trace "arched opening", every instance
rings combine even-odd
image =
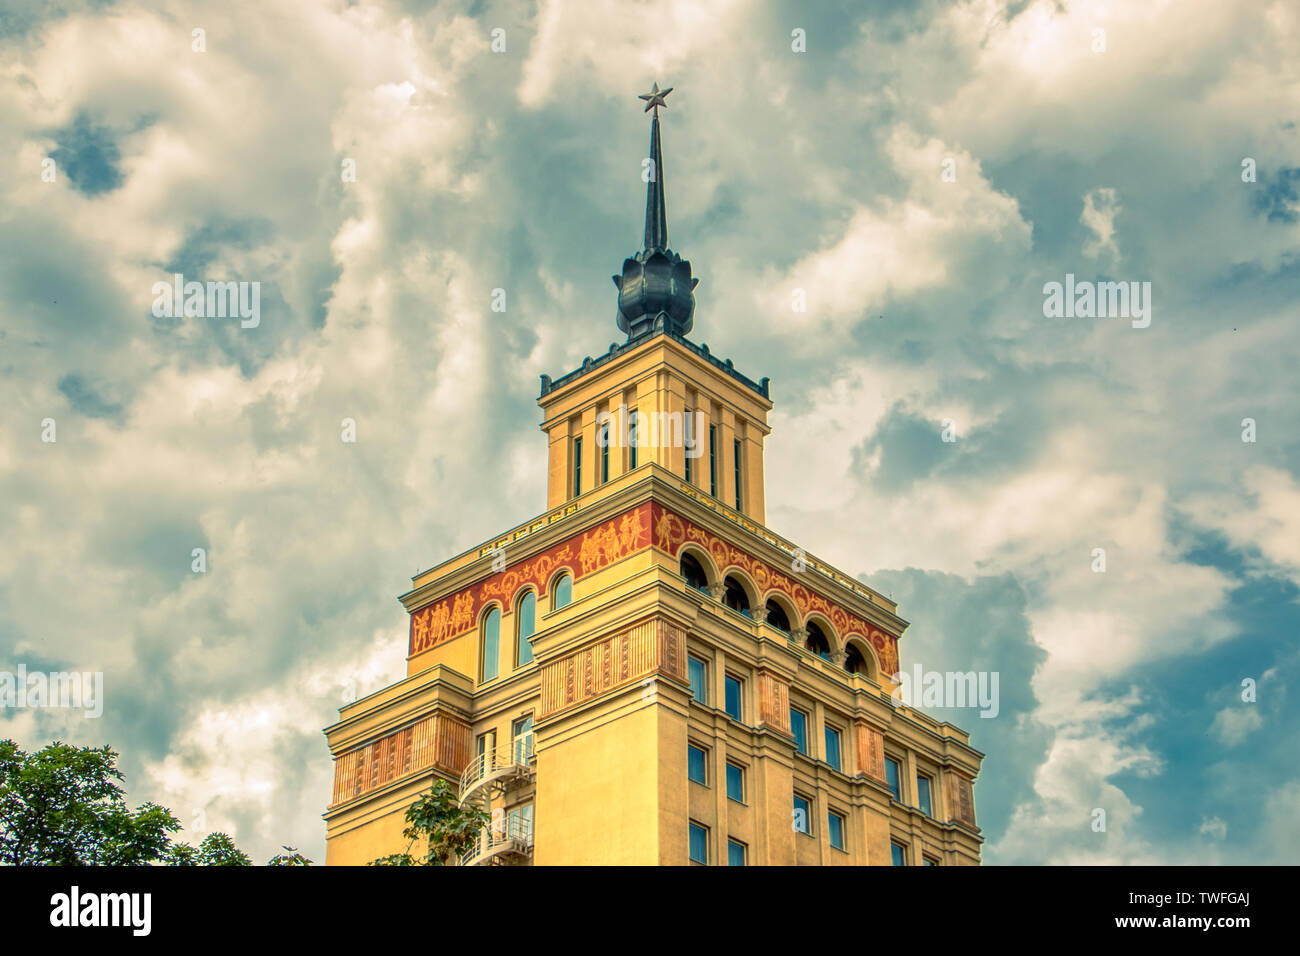
[[[520,667],[533,661],[533,652],[530,639],[535,632],[536,612],[536,593],[530,589],[518,601],[515,613],[515,666]]]
[[[565,572],[557,578],[552,590],[552,611],[566,606],[572,601],[572,576]]]
[[[769,599],[766,604],[766,622],[773,627],[787,635],[791,633],[791,626],[786,612],[775,599]]]
[[[728,576],[725,580],[724,602],[726,606],[747,617],[751,617],[749,595],[735,576]]]
[[[846,647],[846,652],[844,668],[848,673],[871,677],[871,667],[867,657],[855,643],[849,643]]]
[[[810,621],[807,625],[807,636],[805,642],[805,648],[825,660],[830,661],[830,642],[818,624]]]
[[[708,593],[708,578],[703,566],[698,559],[689,553],[684,553],[680,560],[680,572],[689,587]]]

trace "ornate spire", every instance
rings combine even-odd
[[[663,169],[658,112],[660,106],[666,107],[665,97],[672,91],[672,87],[660,92],[656,82],[650,94],[640,95],[641,99],[648,101],[644,111],[654,110],[651,128],[651,147],[647,197],[644,245],[645,250],[667,249],[668,243],[663,176]]]
[[[638,97],[648,102],[644,111],[654,111],[651,127],[651,154],[648,170],[644,247],[641,252],[625,260],[622,275],[612,277],[619,290],[617,325],[632,339],[649,333],[668,332],[685,336],[693,327],[694,289],[699,280],[691,277],[690,263],[668,249],[668,240],[658,108],[668,108],[664,98],[672,91],[671,87],[661,91],[656,82],[651,92]]]

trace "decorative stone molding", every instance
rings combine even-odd
[[[835,649],[830,652],[831,661],[836,667],[843,668],[846,658],[846,652],[842,649]]]
[[[471,728],[464,720],[445,712],[435,712],[407,727],[340,755],[335,760],[335,776],[332,806],[345,802],[402,777],[432,768],[458,775],[470,761]]]
[[[975,820],[972,783],[970,779],[955,771],[945,771],[946,788],[948,795],[949,819],[974,830],[978,830]]]
[[[652,675],[664,675],[686,682],[686,631],[664,618],[652,617],[543,666],[541,673],[541,702],[537,719],[545,719],[559,712],[597,697],[612,689]]]
[[[723,602],[725,595],[725,585],[721,583],[710,584],[708,589],[711,597],[716,601]]]
[[[761,725],[766,725],[788,735],[792,733],[790,723],[789,684],[767,671],[758,671],[759,721]]]
[[[854,725],[858,771],[881,783],[885,783],[884,746],[884,737],[881,731],[865,721],[856,721]]]

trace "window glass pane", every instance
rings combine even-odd
[[[498,672],[499,656],[500,620],[501,616],[498,608],[493,607],[484,618],[482,629],[482,681],[486,682],[495,678]]]
[[[746,849],[745,845],[733,840],[729,840],[728,847],[728,866],[746,866]]]
[[[629,424],[628,429],[628,448],[629,470],[634,469],[638,466],[639,430],[640,416],[638,410],[631,410],[628,417]]]
[[[526,762],[533,756],[534,740],[532,733],[533,727],[533,718],[531,714],[512,723],[512,739],[515,761],[522,763]]]
[[[828,836],[831,847],[843,850],[845,848],[844,831],[844,818],[837,813],[831,812],[828,815]]]
[[[530,590],[520,601],[516,613],[516,654],[517,666],[521,666],[531,662],[533,658],[532,646],[529,639],[535,632],[536,595]]]
[[[793,827],[798,832],[811,835],[811,806],[809,800],[795,793],[794,800]]]
[[[726,769],[726,779],[727,795],[729,799],[744,803],[744,769],[737,765],[728,763]]]
[[[693,697],[698,702],[703,704],[707,703],[706,672],[706,663],[694,657],[688,657],[688,674]]]
[[[729,675],[725,679],[725,710],[728,715],[738,721],[742,719],[741,698],[741,681]]]
[[[931,805],[931,783],[929,777],[918,775],[917,779],[918,799],[918,806],[920,810],[928,816],[932,816]]]
[[[804,713],[792,707],[790,711],[790,720],[792,733],[794,737],[797,750],[804,754],[808,754],[807,727],[807,718]]]
[[[553,610],[567,606],[572,601],[572,578],[567,573],[558,579],[555,585],[553,603]]]
[[[891,758],[885,757],[885,771],[886,781],[892,796],[894,800],[901,801],[899,779],[899,764]]]
[[[891,862],[893,866],[905,866],[905,852],[903,847],[896,843],[891,843]]]
[[[708,864],[708,829],[691,821],[689,825],[689,853],[691,861],[702,864]]]
[[[582,481],[582,438],[575,438],[573,446],[574,462],[574,496],[581,494],[582,489],[581,485]]]
[[[840,735],[839,731],[828,726],[825,728],[826,762],[836,771],[841,771],[841,756]]]
[[[688,776],[690,780],[702,784],[706,784],[706,763],[705,752],[701,749],[692,745],[688,745]]]

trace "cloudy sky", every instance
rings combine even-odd
[[[406,623],[398,601],[412,574],[544,510],[546,466],[536,400],[539,373],[565,373],[618,339],[612,274],[641,244],[647,123],[636,97],[655,82],[676,88],[662,121],[670,239],[700,277],[694,335],[754,378],[770,374],[776,407],[767,451],[768,525],[897,599],[911,626],[900,646],[904,666],[1000,672],[1000,716],[943,710],[988,756],[975,793],[988,863],[1296,862],[1300,857],[1300,694],[1300,464],[1297,309],[1300,298],[1300,10],[1294,3],[1148,2],[750,2],[138,3],[0,1],[0,669],[104,671],[108,704],[98,721],[55,710],[0,710],[0,732],[34,748],[54,737],[121,750],[132,802],[160,801],[192,828],[225,829],[260,860],[288,842],[320,861],[332,768],[321,732],[347,694],[373,691],[403,675]],[[154,284],[172,275],[261,282],[261,323],[153,315]],[[1043,285],[1066,278],[1151,283],[1151,320],[1045,317]],[[192,549],[207,551],[208,573],[192,572]],[[356,443],[340,441],[342,419],[357,421]]]

